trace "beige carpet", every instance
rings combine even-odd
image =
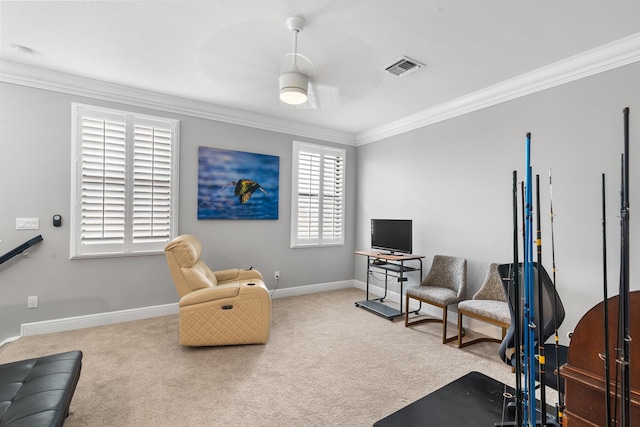
[[[177,315],[51,334],[25,337],[0,348],[0,363],[77,349],[84,353],[82,374],[72,402],[66,427],[101,426],[367,426],[471,371],[478,371],[513,386],[514,376],[497,355],[498,343],[482,343],[457,350],[455,343],[442,345],[440,341],[441,324],[430,323],[408,328],[400,321],[392,322],[354,306],[354,302],[365,298],[359,289],[346,289],[274,300],[270,340],[266,345],[200,348],[188,348],[179,346]]]

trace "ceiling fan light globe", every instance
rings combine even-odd
[[[298,88],[286,88],[280,91],[280,100],[286,104],[295,105],[299,105],[305,103],[308,99],[306,91],[302,90]]]
[[[307,101],[308,77],[302,73],[296,72],[288,72],[280,75],[279,81],[280,93],[280,100],[285,103],[292,105],[299,105],[304,103]]]

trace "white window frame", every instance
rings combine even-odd
[[[179,121],[175,120],[76,103],[72,103],[72,136],[70,242],[70,259],[158,254],[162,253],[167,243],[177,235],[178,215],[178,187]],[[87,184],[96,186],[96,180],[85,179],[82,172],[112,163],[108,160],[87,161],[91,157],[91,149],[100,144],[99,152],[106,153],[107,131],[97,136],[102,141],[96,142],[90,137],[84,138],[83,130],[91,128],[86,123],[92,120],[96,123],[109,122],[114,124],[114,137],[109,140],[109,153],[116,153],[110,157],[116,164],[111,168],[117,175],[117,183],[113,185],[114,191],[105,189],[108,185],[104,176],[98,177],[100,188],[89,195]],[[93,205],[97,209],[101,231],[96,232],[87,208]],[[119,206],[113,220],[103,219],[110,210],[104,205]],[[117,228],[115,237],[104,231],[110,226]],[[103,201],[115,193],[114,202]],[[90,162],[92,167],[83,167],[83,157],[87,166]],[[90,203],[98,199],[98,204]]]
[[[293,141],[292,170],[292,200],[291,223],[291,248],[298,248],[332,246],[343,246],[345,235],[345,211],[346,149],[337,148],[297,141]],[[305,169],[311,171],[311,166],[303,167],[304,159],[308,160],[313,157],[316,163],[313,174],[305,173]]]

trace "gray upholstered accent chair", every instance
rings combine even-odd
[[[501,343],[511,322],[511,316],[502,283],[497,264],[491,263],[488,268],[483,284],[473,297],[469,300],[462,301],[458,303],[458,348],[484,341]],[[498,339],[486,336],[476,338],[463,343],[462,338],[464,334],[462,329],[463,321],[463,316],[471,317],[497,326],[501,327],[501,339]]]
[[[447,318],[448,306],[456,304],[465,298],[467,275],[467,259],[442,255],[435,255],[429,272],[420,285],[407,288],[406,293],[406,300],[405,327],[427,322],[439,322],[443,323],[442,334],[442,344],[455,340],[457,336],[447,338]],[[427,317],[409,322],[409,304],[411,298],[420,301],[420,307],[424,302],[442,309],[442,319]]]

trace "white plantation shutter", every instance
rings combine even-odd
[[[318,153],[300,152],[298,155],[298,181],[297,195],[298,206],[295,213],[298,221],[297,232],[297,239],[317,240],[320,235],[320,228],[319,224],[320,218],[320,168],[321,158]]]
[[[81,176],[80,189],[80,236],[82,245],[98,245],[102,247],[123,245],[125,228],[125,206],[126,188],[125,184],[126,168],[126,152],[125,117],[118,115],[105,115],[101,118],[93,117],[81,117],[81,141],[82,149],[80,159]]]
[[[171,239],[171,218],[172,146],[171,129],[164,123],[155,123],[146,121],[150,123],[137,123],[134,127],[133,204],[133,244],[166,243]]]
[[[323,159],[323,211],[322,220],[323,238],[326,240],[340,240],[342,243],[343,233],[343,193],[344,189],[343,184],[344,154],[342,156],[335,154],[327,153]]]
[[[177,220],[177,175],[174,168],[177,163],[178,121],[133,114],[77,104],[73,104],[74,135],[73,142],[74,169],[72,219],[71,257],[151,253],[163,250],[165,244],[174,237]]]
[[[344,245],[344,232],[343,228],[344,216],[344,172],[345,150],[298,142],[294,141],[293,154],[293,177],[291,246],[296,247],[330,245]]]

